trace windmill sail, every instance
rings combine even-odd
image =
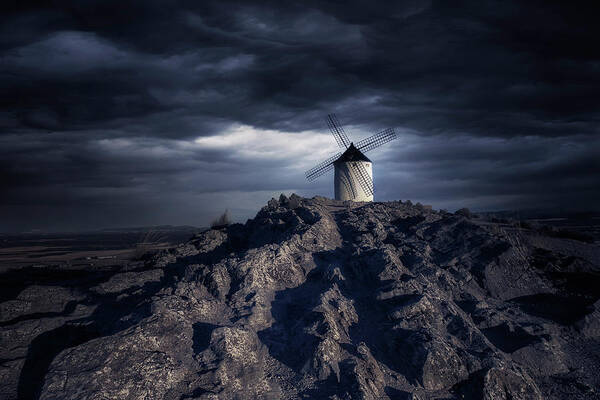
[[[338,119],[335,114],[329,114],[327,117],[327,123],[330,130],[334,137],[335,137],[336,141],[341,148],[348,148],[350,144],[350,141]]]
[[[345,189],[347,193],[352,193],[353,198],[356,198],[358,195],[357,189],[352,179],[348,179],[348,178],[349,177],[345,176],[344,177],[340,177],[341,182]]]
[[[397,136],[393,128],[388,128],[356,143],[356,146],[360,151],[365,152],[372,150],[376,148],[397,138]]]
[[[316,166],[305,172],[306,177],[309,181],[313,181],[334,168],[333,162],[341,156],[341,153],[337,153],[331,157],[320,163]]]
[[[358,181],[365,194],[369,196],[373,196],[373,182],[369,174],[362,163],[351,163],[352,168],[354,173],[358,179]]]

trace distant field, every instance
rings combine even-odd
[[[546,233],[554,236],[587,241],[600,242],[600,214],[590,212],[586,213],[559,215],[561,214],[550,214],[548,215],[524,212],[505,211],[503,212],[495,212],[479,213],[482,218],[496,222],[504,222],[513,225],[517,224],[526,229],[550,229]]]
[[[188,228],[184,230],[115,231],[84,233],[20,234],[10,234],[0,235],[0,273],[7,270],[33,266],[38,267],[60,266],[65,267],[82,267],[86,266],[99,267],[124,264],[138,259],[144,254],[168,247],[187,241],[193,234],[201,229]]]

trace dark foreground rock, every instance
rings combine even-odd
[[[357,204],[284,196],[272,201],[247,223],[204,232],[182,246],[166,251],[136,269],[69,274],[48,270],[42,279],[22,279],[32,284],[4,293],[0,305],[0,399],[358,399],[600,399],[600,252],[597,245],[479,222],[470,216],[438,212],[400,202]]]

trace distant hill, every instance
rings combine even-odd
[[[100,230],[100,232],[139,232],[162,231],[166,231],[171,232],[175,231],[184,232],[200,232],[209,229],[205,227],[199,227],[184,225],[180,226],[168,225],[158,225],[156,226],[132,227],[110,228],[105,228]]]
[[[590,219],[600,218],[600,211],[575,211],[553,210],[543,210],[525,209],[523,210],[506,210],[490,211],[478,212],[477,214],[485,216],[492,216],[500,218],[508,218],[525,220],[528,219],[554,219],[559,218],[592,220]]]

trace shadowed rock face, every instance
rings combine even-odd
[[[305,399],[527,399],[598,398],[600,383],[600,292],[592,284],[598,282],[600,253],[597,245],[546,237],[484,223],[399,202],[362,204],[284,196],[271,201],[248,223],[202,233],[185,244],[162,253],[137,270],[112,271],[77,280],[37,282],[1,302],[0,398],[83,399]]]

